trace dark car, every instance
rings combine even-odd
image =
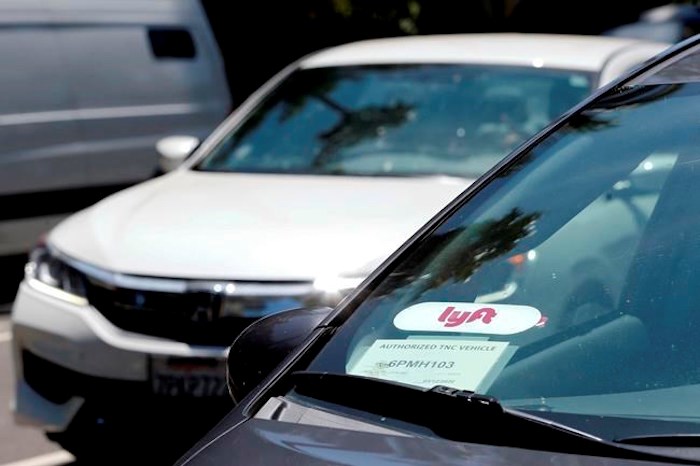
[[[688,38],[700,32],[700,8],[690,4],[673,4],[669,4],[653,8],[642,13],[637,21],[631,23],[618,26],[603,32],[603,35],[610,36],[662,41],[675,43]]]
[[[507,157],[429,222],[334,309],[301,309],[270,316],[252,325],[236,339],[228,355],[229,390],[239,405],[177,464],[181,465],[278,464],[461,464],[502,465],[700,464],[700,199],[700,35],[682,43],[586,100]],[[591,256],[606,256],[607,267],[580,259]],[[571,290],[565,300],[560,299],[561,290]]]

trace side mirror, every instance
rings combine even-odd
[[[234,341],[229,350],[227,361],[227,380],[229,391],[234,401],[238,403],[273,371],[293,350],[299,346],[330,313],[332,308],[320,308],[308,309],[304,308],[285,311],[267,316],[255,322],[246,328]]]
[[[200,140],[197,137],[180,135],[178,136],[169,136],[159,140],[156,144],[156,149],[159,154],[158,166],[160,170],[164,173],[171,171],[178,167],[200,144]]]

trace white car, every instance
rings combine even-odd
[[[599,86],[665,49],[668,45],[620,38],[502,34],[415,37],[366,41],[324,50],[290,65],[253,95],[175,171],[114,195],[60,223],[32,253],[12,311],[16,388],[13,407],[18,422],[36,424],[78,456],[101,444],[100,429],[145,426],[148,419],[166,420],[168,415],[185,416],[187,401],[195,400],[199,420],[209,423],[203,398],[226,405],[223,361],[232,339],[253,320],[292,307],[335,304],[427,220],[512,149]],[[160,149],[170,155],[193,141],[183,138],[164,141]],[[218,406],[211,411],[214,418],[224,412]]]

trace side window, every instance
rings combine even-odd
[[[196,48],[192,36],[186,29],[178,28],[148,27],[148,35],[150,44],[153,55],[157,58],[166,58],[193,59],[196,55]]]

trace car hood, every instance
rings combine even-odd
[[[122,273],[151,276],[210,279],[267,280],[310,280],[321,276],[364,275],[391,253],[446,204],[469,185],[471,181],[451,178],[391,178],[219,173],[179,170],[120,192],[70,217],[51,232],[49,242],[63,253],[96,266]]]
[[[211,442],[200,442],[201,450],[198,446],[176,464],[180,466],[194,466],[240,464],[259,465],[290,464],[299,466],[316,465],[434,465],[439,464],[492,466],[537,465],[555,464],[560,466],[629,465],[649,466],[660,463],[560,453],[496,446],[455,442],[436,438],[359,431],[258,419],[250,419],[221,435]]]

